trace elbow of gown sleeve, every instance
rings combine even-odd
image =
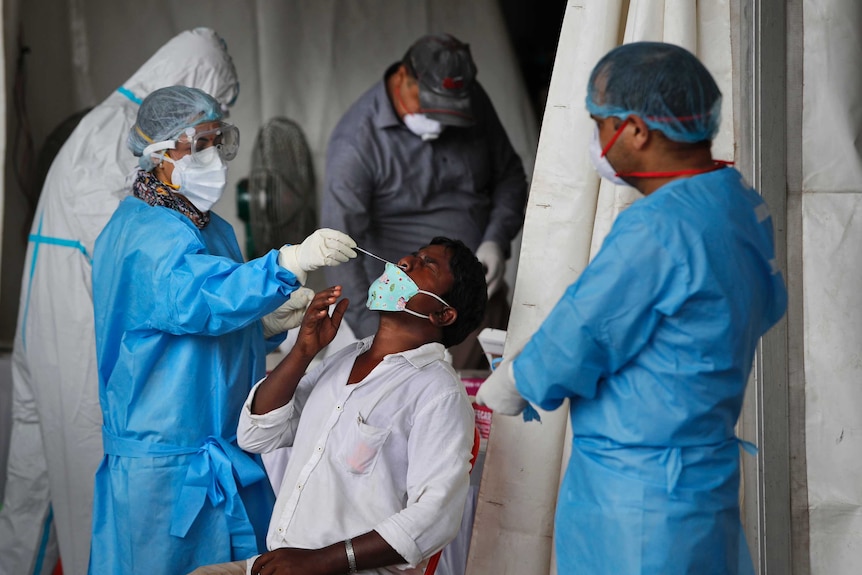
[[[288,296],[300,286],[295,276],[277,264],[277,251],[272,250],[268,254],[245,263],[238,263],[229,258],[207,254],[190,254],[183,257],[181,264],[175,265],[171,273],[165,273],[165,285],[156,285],[154,293],[170,293],[170,305],[148,306],[156,310],[150,319],[150,326],[174,334],[222,335],[245,327],[280,306]]]
[[[540,332],[536,334],[513,363],[513,371],[515,378],[515,387],[524,398],[546,411],[556,410],[565,399],[576,396],[589,399],[594,397],[597,391],[598,383],[603,376],[603,370],[591,363],[588,352],[585,356],[584,350],[574,350],[569,346],[556,345]],[[589,339],[580,340],[581,346],[588,345]]]

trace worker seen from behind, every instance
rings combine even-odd
[[[586,106],[596,124],[591,156],[601,177],[638,189],[644,196],[617,217],[598,254],[565,293],[519,355],[505,359],[480,390],[478,400],[500,413],[519,414],[529,402],[551,411],[569,398],[573,440],[570,461],[558,496],[555,526],[557,568],[560,573],[599,575],[749,575],[755,573],[740,522],[739,498],[740,442],[734,432],[758,341],[784,314],[787,296],[775,253],[772,222],[765,202],[736,170],[711,158],[711,142],[718,131],[721,93],[707,69],[690,52],[670,44],[643,42],[620,46],[604,56],[590,73]]]
[[[428,559],[457,535],[468,490],[471,453],[476,437],[473,411],[460,379],[445,356],[445,349],[462,341],[481,322],[487,298],[483,267],[461,241],[438,237],[418,251],[387,264],[368,290],[364,306],[380,316],[376,335],[348,345],[306,373],[313,357],[332,341],[349,304],[338,285],[318,293],[306,313],[295,345],[270,375],[252,390],[242,410],[238,428],[239,444],[248,451],[263,452],[290,445],[292,449],[267,536],[268,553],[234,564],[202,567],[193,574],[336,575],[361,573],[372,575],[422,575]]]
[[[265,374],[265,354],[284,339],[284,332],[299,323],[312,294],[302,286],[309,271],[355,258],[354,243],[345,233],[319,229],[300,244],[285,246],[244,264],[232,227],[211,210],[225,189],[227,163],[238,153],[238,129],[224,122],[220,103],[199,89],[176,86],[156,90],[143,100],[128,138],[129,148],[140,160],[130,196],[123,200],[96,241],[93,259],[93,301],[105,456],[96,475],[90,574],[95,575],[176,575],[202,564],[248,557],[261,549],[274,498],[260,462],[236,447],[236,427],[242,404],[252,385]]]
[[[427,238],[437,236],[461,238],[485,266],[489,297],[488,314],[480,327],[506,328],[509,311],[503,276],[512,241],[523,225],[527,188],[522,162],[514,150],[489,98],[476,78],[477,70],[468,45],[447,34],[422,36],[408,49],[402,60],[389,66],[382,79],[356,101],[336,125],[328,145],[321,217],[322,225],[346,232],[362,246],[392,262],[404,252],[418,249]],[[328,283],[343,286],[345,297],[354,302],[363,300],[368,285],[377,277],[377,261],[362,257],[363,265],[327,270]],[[455,368],[488,368],[474,333],[465,343],[452,349]],[[353,305],[344,318],[355,336],[360,339],[375,333],[378,317],[367,309]]]
[[[12,439],[6,472],[7,482],[0,513],[0,573],[32,573],[34,564],[52,570],[61,554],[65,575],[84,575],[89,561],[94,475],[102,459],[102,420],[99,408],[91,278],[93,247],[96,239],[121,200],[129,193],[128,177],[138,163],[125,146],[129,130],[134,123],[142,99],[156,89],[176,84],[196,87],[213,95],[225,111],[235,102],[239,91],[237,74],[224,41],[212,29],[198,28],[180,33],[165,44],[115,91],[84,116],[55,158],[43,186],[29,237],[12,358]],[[55,526],[59,552],[52,536]]]

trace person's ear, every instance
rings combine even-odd
[[[433,313],[429,315],[429,320],[435,327],[442,328],[451,325],[457,320],[458,311],[448,305],[441,310]]]
[[[640,150],[646,147],[650,140],[651,136],[649,128],[641,117],[634,115],[632,115],[627,118],[631,132],[630,144],[635,150]]]

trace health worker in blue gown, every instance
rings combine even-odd
[[[588,85],[587,108],[596,124],[591,154],[599,175],[619,184],[633,186],[645,196],[619,215],[598,253],[514,360],[508,357],[480,389],[479,399],[500,414],[519,414],[530,402],[551,411],[569,399],[573,440],[571,456],[559,494],[555,522],[556,555],[559,574],[620,575],[746,575],[754,573],[741,525],[738,500],[740,444],[734,432],[758,341],[784,314],[787,295],[775,256],[772,224],[767,206],[736,170],[712,159],[711,142],[718,130],[721,94],[709,72],[690,52],[667,43],[633,43],[613,49],[594,67]]]
[[[318,230],[299,245],[287,245],[245,264],[231,225],[210,210],[225,189],[227,162],[237,154],[239,135],[235,127],[224,122],[220,103],[199,89],[175,86],[154,91],[142,102],[127,142],[132,153],[140,158],[130,196],[123,200],[94,244],[93,287],[96,343],[105,456],[96,474],[92,545],[89,572],[93,575],[174,575],[191,571],[199,565],[246,558],[265,550],[265,537],[274,497],[259,460],[237,448],[235,434],[241,407],[252,385],[265,375],[265,354],[283,340],[285,331],[299,324],[312,294],[302,286],[309,271],[356,257],[353,240],[334,230]]]

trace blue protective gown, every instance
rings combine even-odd
[[[95,243],[93,266],[93,299],[105,456],[96,476],[90,574],[95,575],[174,575],[188,572],[200,565],[244,559],[265,549],[265,537],[274,497],[259,461],[236,447],[235,434],[241,407],[252,385],[265,374],[266,347],[278,341],[265,342],[260,318],[284,303],[299,284],[294,275],[277,265],[277,250],[244,264],[232,227],[211,211],[211,223],[200,231],[183,214],[130,197],[122,202]]]
[[[734,432],[758,339],[784,315],[787,294],[774,258],[773,229],[765,203],[736,170],[728,168],[667,184],[620,214],[596,257],[567,291],[513,364],[517,388],[525,398],[549,411],[569,397],[574,446],[557,503],[555,532],[558,573],[599,575],[754,574],[741,526],[738,507],[739,445]]]

